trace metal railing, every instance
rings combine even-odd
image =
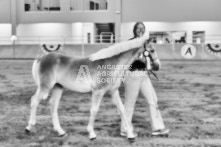
[[[12,39],[12,37],[10,36],[0,37],[0,45],[19,44],[102,44],[119,42],[128,40],[132,36],[116,36],[111,33],[101,33],[101,35],[87,36],[88,35],[82,36],[59,36],[55,37],[49,36],[16,36],[16,39]],[[195,43],[199,44],[202,43],[206,43],[221,44],[221,35],[210,35],[208,36],[204,36],[203,40],[199,38],[191,36],[187,38],[185,43]],[[177,43],[173,40],[169,42],[157,41],[156,44],[172,44]]]
[[[51,49],[52,48],[58,48],[76,56],[80,56],[85,57],[92,53],[109,46],[116,42],[125,41],[132,37],[124,36],[119,37],[112,35],[114,34],[109,34],[108,38],[104,38],[102,33],[102,35],[92,36],[88,35],[95,40],[91,41],[88,41],[88,36],[75,36],[53,37],[43,37],[35,36],[37,37],[20,36],[16,36],[0,37],[0,58],[13,58],[11,59],[20,58],[35,58],[38,53],[43,51],[44,47]],[[158,53],[162,54],[166,53],[165,56],[163,55],[162,59],[181,59],[180,50],[183,46],[190,45],[196,47],[197,53],[196,59],[217,59],[216,55],[218,54],[221,60],[221,49],[220,51],[221,43],[221,35],[219,36],[215,35],[212,39],[208,40],[204,43],[199,42],[195,43],[186,43],[182,44],[176,43],[168,43],[166,44],[162,43],[158,43],[154,44],[157,49],[162,50]],[[209,38],[207,35],[205,39]],[[167,53],[167,52],[169,52],[169,57]]]
[[[111,32],[101,32],[100,37],[100,42],[103,43],[109,41],[111,43],[115,42],[114,41],[114,34]]]

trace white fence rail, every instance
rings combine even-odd
[[[87,44],[112,43],[124,41],[125,41],[132,37],[130,36],[116,36],[110,33],[102,33],[101,35],[91,36],[60,36],[56,37],[48,36],[15,36],[17,37],[13,39],[13,37],[9,36],[4,37],[0,37],[0,45],[17,44]],[[204,36],[202,40],[202,37],[197,38],[196,36],[188,36],[185,43],[198,43],[196,44],[203,43],[211,43],[216,44],[214,43],[220,44],[221,42],[221,35],[212,35],[208,36]],[[175,40],[169,40],[169,42],[164,39],[160,40],[157,40],[156,43],[159,44],[170,44],[176,43]]]

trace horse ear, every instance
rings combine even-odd
[[[153,39],[150,38],[146,40],[144,44],[145,48],[146,47],[150,45],[152,41],[151,40]]]
[[[149,42],[150,44],[150,39],[148,39],[144,42],[144,46],[148,46]]]
[[[154,49],[154,47],[152,41],[148,40],[145,44],[145,47],[150,49]]]
[[[152,36],[151,38],[150,38],[147,40],[148,44],[153,43],[154,39]]]

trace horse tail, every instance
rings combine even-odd
[[[38,72],[39,66],[38,68],[39,64],[40,56],[36,58],[33,63],[32,68],[32,75],[36,84],[38,85],[39,84],[38,80],[39,82],[38,76]]]
[[[40,60],[42,56],[38,56],[34,61],[32,67],[32,75],[36,84],[38,88],[38,90],[41,90],[40,81],[40,77],[39,72],[40,74],[39,70]],[[43,99],[47,99],[49,93],[47,92],[45,92],[42,96]]]
[[[42,57],[46,55],[44,54],[38,54],[33,63],[32,68],[32,75],[36,84],[39,86],[40,82],[39,79],[40,81],[39,77],[40,79],[39,74],[39,64]]]

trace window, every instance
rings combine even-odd
[[[107,0],[70,0],[71,4],[70,10],[74,11],[79,10],[92,10],[90,11],[99,10],[107,10],[108,8],[108,4]]]
[[[71,11],[74,10],[72,11],[82,10],[82,1],[84,0],[70,0],[70,7],[71,5],[70,9]]]
[[[154,39],[154,42],[159,44],[174,43],[186,43],[186,32],[184,31],[169,31],[165,32],[150,32],[150,37]]]
[[[161,44],[170,43],[169,33],[167,32],[150,32],[150,37],[153,38],[153,42],[156,43]]]
[[[193,43],[204,43],[205,41],[205,31],[193,31]]]
[[[171,32],[172,38],[175,43],[186,43],[187,39],[187,33],[184,31],[173,31],[175,32]]]
[[[25,11],[60,11],[60,0],[25,0]]]

